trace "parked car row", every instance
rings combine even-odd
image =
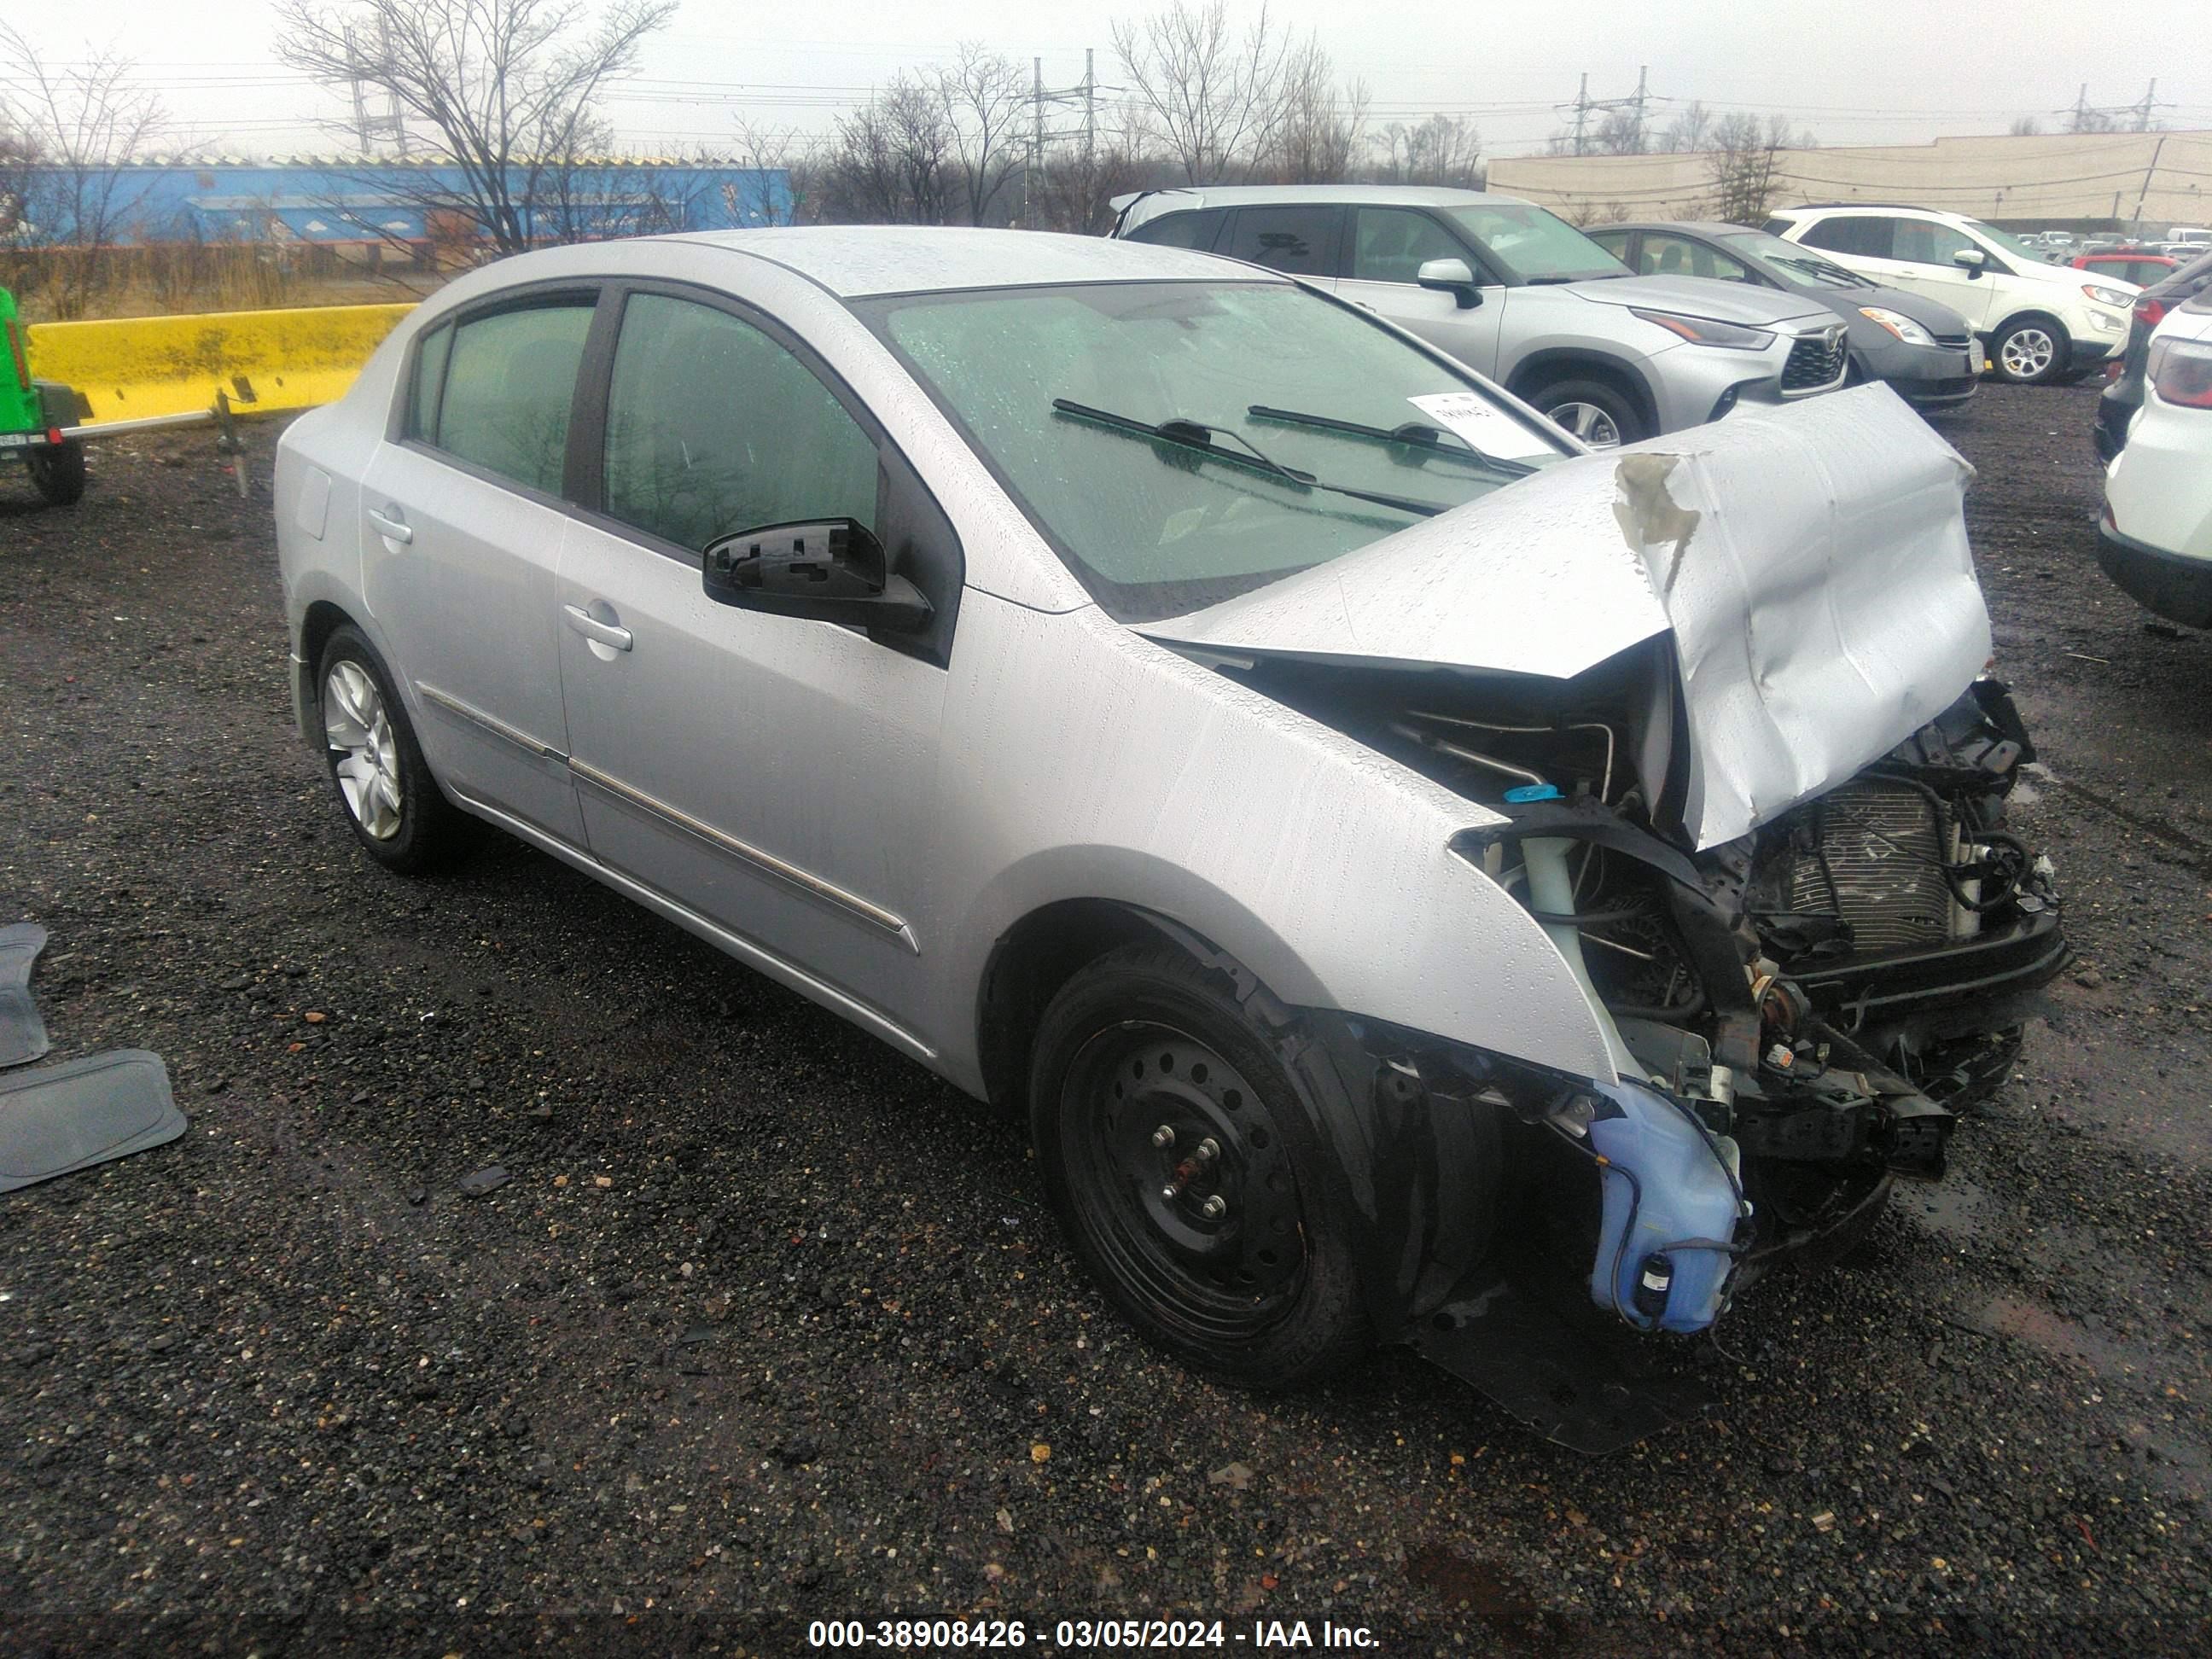
[[[2017,383],[2040,383],[2081,377],[2118,356],[2125,338],[2130,309],[2139,291],[2134,284],[2048,263],[2039,252],[1988,223],[1961,215],[1909,206],[1853,203],[1817,204],[1778,211],[1764,227],[1779,238],[1811,248],[1873,280],[1939,301],[1960,313],[1986,347],[1997,374]]]
[[[2100,563],[2115,582],[2153,612],[2187,626],[2212,629],[2212,251],[2149,289],[2137,302],[2124,360],[2100,400],[2094,434],[2098,453],[2107,463],[2104,509],[2100,525]]]

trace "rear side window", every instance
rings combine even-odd
[[[1893,220],[1886,217],[1866,216],[1827,217],[1815,223],[1798,239],[1803,245],[1848,255],[1886,258],[1891,257]]]
[[[579,370],[594,309],[589,300],[565,298],[463,319],[427,339],[418,359],[409,434],[452,456],[531,488],[557,495],[562,487],[567,438]]]
[[[1124,240],[1199,251],[1211,251],[1227,213],[1222,209],[1175,211],[1146,222],[1126,233]]]
[[[1237,211],[1223,253],[1294,275],[1326,279],[1335,275],[1337,245],[1343,211],[1334,206],[1249,207]]]
[[[720,536],[774,524],[847,517],[878,528],[878,453],[874,442],[804,362],[764,331],[715,307],[644,293],[628,300],[615,357],[606,422],[604,508],[611,516],[696,552]]]

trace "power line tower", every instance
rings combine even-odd
[[[373,115],[368,107],[371,84],[367,75],[368,66],[358,46],[350,24],[344,30],[355,128],[361,154],[371,155],[375,139],[389,139],[401,157],[407,155],[407,137],[404,121],[397,93],[387,90],[384,112]],[[389,56],[388,30],[380,20],[378,47],[381,57]]]
[[[1085,79],[1073,87],[1048,90],[1044,84],[1041,57],[1033,57],[1032,114],[1029,164],[1024,173],[1022,220],[1024,228],[1035,228],[1033,181],[1042,175],[1046,144],[1079,136],[1086,167],[1095,153],[1097,94],[1116,88],[1099,88],[1095,79],[1095,49],[1086,49]],[[1046,125],[1047,106],[1072,106],[1080,104],[1085,113],[1082,133],[1048,131]]]
[[[1582,74],[1578,94],[1571,103],[1555,106],[1564,111],[1573,111],[1572,153],[1578,156],[1588,154],[1588,122],[1590,113],[1632,111],[1634,143],[1640,150],[1646,131],[1646,109],[1650,95],[1648,89],[1648,65],[1640,65],[1638,86],[1632,95],[1610,100],[1591,100],[1588,94],[1588,73]]]
[[[2154,113],[2156,108],[2173,106],[2155,99],[2156,79],[2153,78],[2142,99],[2128,106],[2092,106],[2087,103],[2087,82],[2081,84],[2075,106],[2057,112],[2069,118],[2069,131],[2075,133],[2123,131],[2148,132],[2151,128]]]

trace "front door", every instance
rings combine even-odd
[[[597,294],[588,290],[530,297],[441,325],[417,343],[398,441],[380,442],[362,485],[362,592],[397,676],[405,680],[421,742],[434,773],[453,789],[571,843],[582,842],[582,819],[562,755],[567,742],[553,601],[558,555],[568,520],[559,503],[572,407]]]
[[[759,948],[770,968],[839,991],[865,1014],[911,1005],[933,830],[926,806],[933,783],[945,671],[926,656],[848,627],[716,604],[703,592],[700,555],[709,542],[748,527],[849,517],[876,531],[896,550],[914,513],[904,471],[770,322],[738,307],[667,292],[633,291],[624,301],[607,386],[595,510],[571,528],[560,572],[556,616],[572,759],[591,852],[602,861]]]
[[[1480,281],[1486,274],[1475,256],[1431,215],[1408,207],[1359,207],[1353,209],[1345,277],[1335,285],[1339,295],[1403,327],[1485,375],[1497,377],[1500,335],[1509,291],[1494,282],[1480,287],[1480,304],[1468,308],[1451,293],[1419,288],[1415,280],[1421,264],[1431,259],[1461,259]]]

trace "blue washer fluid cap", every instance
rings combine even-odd
[[[1503,799],[1510,804],[1528,804],[1560,799],[1562,792],[1556,785],[1547,783],[1514,787],[1505,791]]]

